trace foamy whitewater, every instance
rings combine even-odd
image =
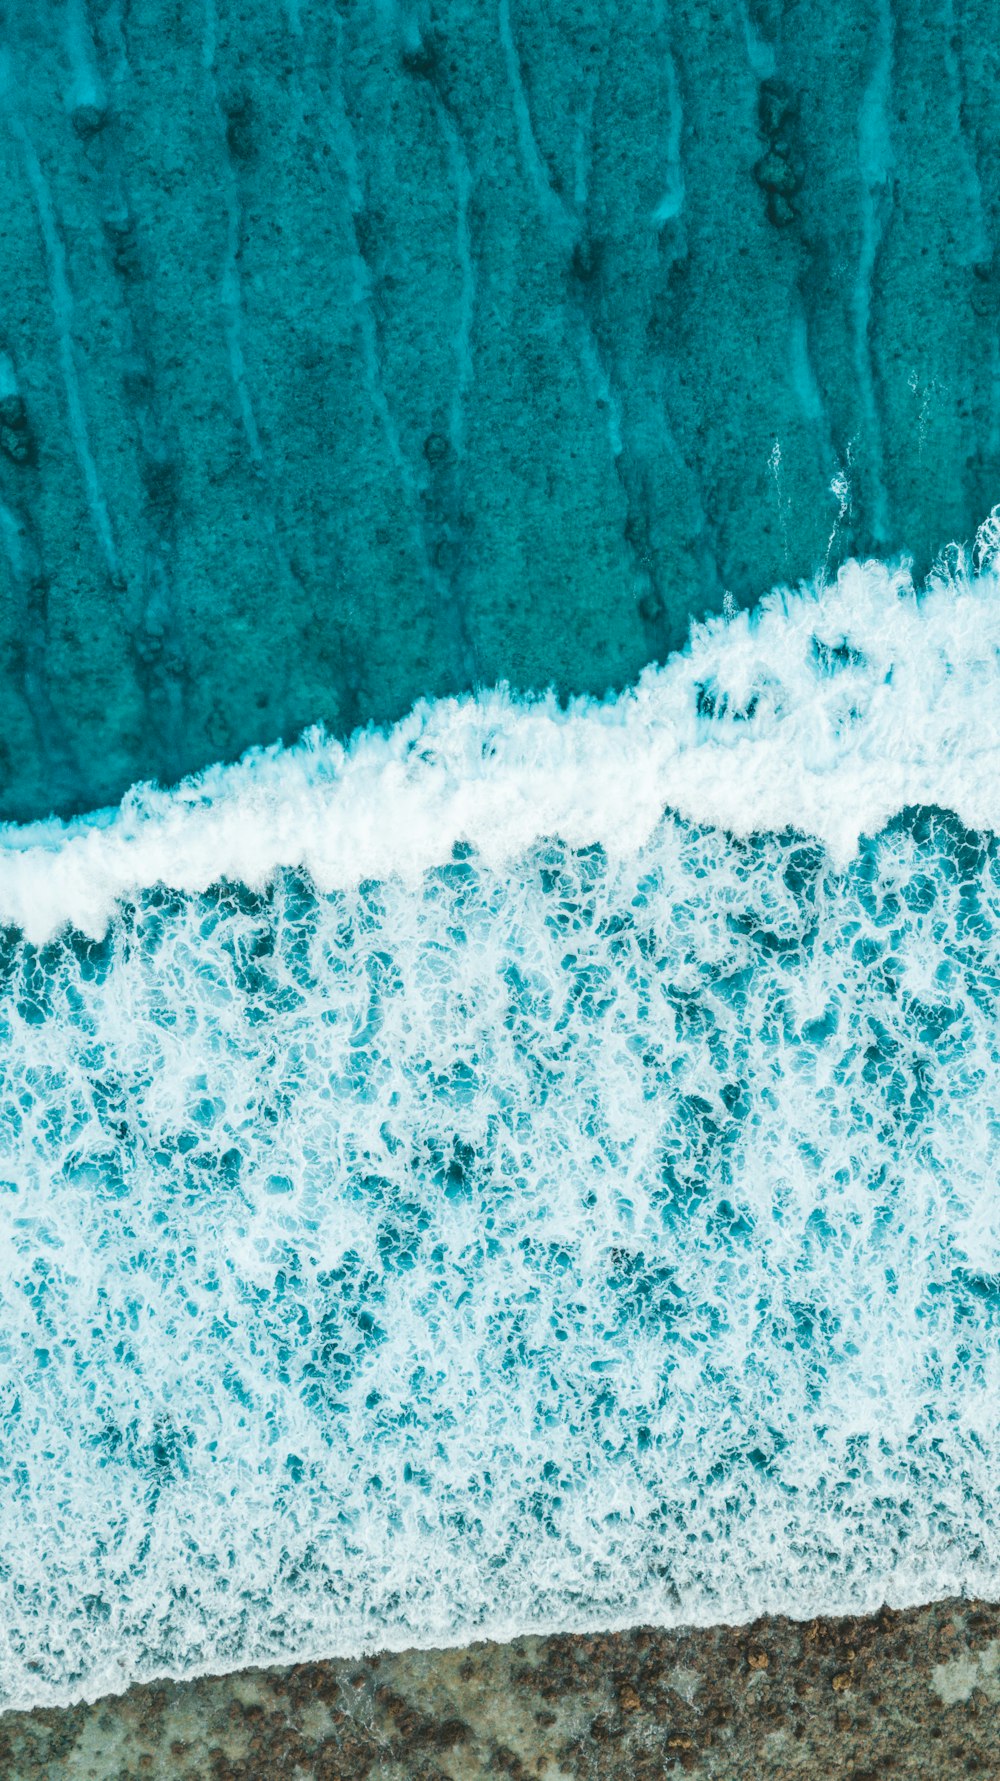
[[[172,791],[137,790],[115,814],[4,832],[0,860],[3,954],[0,1066],[0,1490],[0,1683],[7,1703],[90,1698],[143,1677],[527,1631],[856,1610],[1000,1586],[1000,1021],[1000,598],[993,528],[973,566],[956,554],[918,598],[904,569],[851,564],[836,582],[697,629],[688,650],[617,699],[570,708],[494,694],[422,708],[390,734],[266,751]]]

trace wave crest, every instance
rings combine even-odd
[[[959,550],[942,561],[919,596],[906,564],[849,563],[832,584],[772,593],[757,608],[695,627],[687,650],[643,674],[636,688],[606,701],[578,700],[562,710],[554,697],[518,700],[505,690],[421,705],[391,732],[361,732],[345,747],[314,729],[296,746],[254,750],[236,765],[215,767],[171,791],[135,787],[115,812],[0,830],[0,917],[40,943],[67,921],[93,937],[102,934],[117,903],[156,883],[194,893],[223,878],[260,888],[283,866],[304,866],[323,892],[395,875],[412,883],[464,841],[496,867],[512,861],[541,836],[558,835],[574,847],[597,842],[619,859],[648,841],[665,808],[737,835],[791,829],[819,838],[841,867],[894,814],[911,805],[939,805],[982,832],[1000,827],[1000,602],[1000,508],[981,530],[972,560]]]

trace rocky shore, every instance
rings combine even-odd
[[[483,1644],[461,1650],[396,1654],[147,1686],[94,1705],[0,1717],[0,1770],[7,1781],[260,1781],[473,1781],[482,1776],[517,1781],[652,1781],[677,1774],[713,1781],[780,1781],[822,1775],[838,1781],[998,1775],[1000,1765],[1000,1608],[969,1601],[948,1601],[904,1612],[883,1611],[868,1618],[760,1621],[747,1627],[519,1639],[506,1646]]]

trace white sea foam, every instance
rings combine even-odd
[[[832,585],[770,595],[756,610],[696,627],[687,651],[644,673],[636,688],[606,702],[582,701],[563,711],[553,699],[517,700],[502,691],[421,706],[389,733],[361,734],[347,749],[315,730],[294,747],[254,751],[237,765],[217,767],[170,791],[136,787],[115,813],[0,830],[0,916],[40,942],[69,920],[91,936],[104,932],[115,902],[157,882],[195,893],[223,876],[261,887],[279,866],[304,865],[323,891],[397,874],[411,883],[465,840],[495,867],[514,860],[538,837],[555,833],[575,846],[596,842],[622,859],[647,840],[665,808],[738,835],[791,827],[821,839],[841,866],[895,813],[908,805],[937,803],[980,830],[1000,827],[1000,591],[996,518],[981,530],[974,566],[958,553],[918,598],[906,566],[848,563]]]
[[[8,834],[2,896],[35,938],[75,921],[42,949],[8,932],[0,956],[0,1698],[23,1705],[94,1696],[142,1677],[526,1631],[858,1610],[964,1591],[1000,1594],[1000,1213],[1000,854],[995,839],[998,601],[990,565],[916,601],[902,576],[867,566],[822,595],[774,597],[760,616],[700,631],[689,653],[613,704],[561,713],[497,698],[431,709],[344,754],[320,739],[131,803],[102,822]],[[922,811],[859,843],[901,805],[960,811]]]

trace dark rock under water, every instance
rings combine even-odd
[[[417,697],[495,681],[603,693],[683,641],[689,618],[859,553],[909,551],[922,566],[947,539],[968,537],[997,498],[1000,445],[1000,53],[987,0],[833,0],[542,6],[535,0],[251,4],[246,0],[7,0],[0,26],[0,693],[0,818],[22,818],[109,802],[137,777],[177,775],[322,720],[336,732],[399,715]]]
[[[255,1781],[308,1776],[311,1781],[529,1781],[656,1781],[688,1775],[704,1781],[782,1781],[825,1775],[840,1781],[911,1780],[1000,1773],[1000,1611],[972,1601],[947,1601],[924,1608],[858,1619],[762,1620],[750,1626],[664,1633],[647,1627],[620,1634],[519,1639],[510,1645],[478,1644],[464,1651],[410,1652],[139,1688],[93,1705],[0,1717],[0,1761],[7,1781],[138,1781]]]

